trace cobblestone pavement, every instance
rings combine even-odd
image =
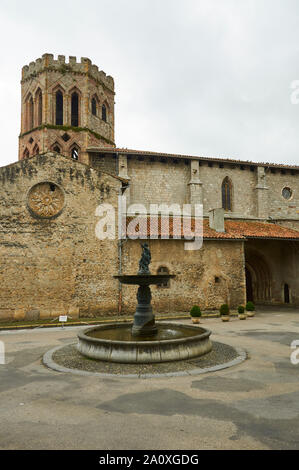
[[[183,449],[299,449],[299,365],[291,364],[291,342],[299,339],[299,312],[291,309],[268,310],[257,312],[256,317],[242,321],[235,318],[225,324],[218,318],[203,318],[201,325],[211,330],[213,340],[244,349],[248,352],[249,359],[234,367],[197,376],[167,377],[146,379],[113,377],[79,376],[54,371],[46,368],[41,361],[43,354],[54,347],[74,343],[78,327],[0,332],[0,341],[4,342],[6,364],[0,364],[0,449]],[[191,323],[185,320],[180,323]]]

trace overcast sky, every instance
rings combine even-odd
[[[17,161],[18,136],[20,131],[20,82],[22,66],[40,57],[45,53],[88,57],[109,75],[114,77],[116,90],[115,127],[116,145],[120,147],[191,155],[210,156],[267,162],[299,164],[299,104],[291,104],[291,83],[299,78],[299,0],[69,0],[45,2],[34,0],[0,0],[0,35],[1,47],[0,78],[0,109],[1,141],[0,166]]]

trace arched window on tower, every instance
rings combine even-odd
[[[36,144],[33,149],[33,155],[35,155],[39,154],[39,146]]]
[[[102,107],[102,120],[106,122],[107,122],[107,109],[105,104],[103,104]]]
[[[59,89],[56,93],[56,111],[55,124],[58,125],[63,125],[63,95],[61,91]]]
[[[29,122],[28,120],[29,126],[29,130],[34,128],[34,107],[32,95],[29,100]]]
[[[29,157],[29,151],[26,147],[23,153],[23,158],[25,158]]]
[[[71,149],[71,156],[74,160],[78,160],[79,158],[79,150],[77,146],[75,144]]]
[[[53,151],[58,153],[61,154],[61,149],[60,147],[56,142],[53,147],[52,146]]]
[[[227,177],[223,180],[222,187],[222,208],[227,211],[232,211],[232,185],[231,180]]]
[[[92,113],[95,117],[97,114],[97,102],[95,97],[93,97],[91,103]]]
[[[71,96],[71,125],[75,127],[78,127],[79,125],[79,97],[77,92],[73,92]]]
[[[37,126],[40,126],[42,123],[42,93],[40,89],[39,89],[36,95],[37,111]]]

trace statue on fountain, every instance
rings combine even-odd
[[[149,274],[150,274],[149,265],[151,261],[151,255],[149,247],[147,243],[145,243],[141,245],[142,249],[142,254],[141,258],[139,262],[139,268],[138,275]]]

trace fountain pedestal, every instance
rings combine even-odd
[[[92,328],[78,334],[78,342],[77,349],[84,355],[90,358],[112,362],[127,363],[155,363],[187,359],[205,354],[211,350],[212,345],[209,339],[210,332],[202,328],[181,325],[165,324],[156,325],[151,305],[151,294],[150,285],[160,285],[176,275],[164,274],[151,275],[148,268],[151,257],[149,249],[147,244],[142,244],[143,252],[139,265],[138,275],[119,275],[113,276],[124,284],[138,285],[137,299],[138,303],[134,316],[133,327],[117,323],[110,325],[103,325]]]
[[[157,328],[155,324],[155,317],[152,311],[151,300],[151,291],[149,286],[143,285],[139,287],[137,293],[137,300],[138,302],[135,314],[133,319],[132,336],[154,336],[157,332]]]
[[[164,281],[175,277],[175,275],[165,274],[151,275],[153,274],[139,274],[135,275],[116,275],[114,277],[124,284],[138,285],[137,298],[138,303],[136,309],[133,319],[132,334],[134,336],[154,336],[157,332],[157,327],[155,323],[155,317],[152,311],[151,300],[151,290],[149,286],[155,284],[160,284]]]

